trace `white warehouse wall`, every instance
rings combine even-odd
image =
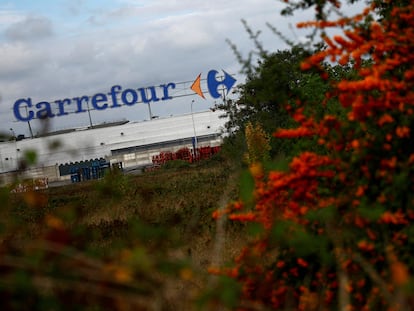
[[[207,111],[156,119],[149,121],[127,123],[122,125],[91,129],[85,128],[67,133],[17,141],[5,142],[0,143],[0,172],[7,172],[17,169],[17,159],[23,156],[26,151],[31,150],[37,153],[37,167],[43,167],[54,166],[71,162],[82,161],[98,158],[109,158],[112,150],[158,143],[187,138],[194,136],[194,127],[197,136],[212,135],[220,136],[224,130],[225,118],[220,118],[224,112],[207,110]],[[56,142],[60,143],[60,148],[53,150],[49,147]]]

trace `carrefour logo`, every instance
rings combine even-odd
[[[235,83],[236,79],[229,74],[223,70],[224,76],[223,80],[217,80],[218,71],[214,70],[210,70],[207,76],[207,82],[208,90],[210,94],[213,98],[217,98],[221,97],[219,91],[219,87],[222,85],[226,87],[228,93]],[[205,99],[204,93],[201,88],[201,72],[192,84],[191,89],[200,96]]]
[[[41,101],[34,104],[30,97],[17,99],[13,106],[13,111],[15,118],[19,121],[27,122],[33,119],[42,119],[60,117],[73,113],[80,113],[87,112],[90,108],[96,110],[102,111],[102,110],[118,108],[122,106],[132,106],[138,103],[143,103],[147,104],[155,102],[170,100],[177,96],[173,96],[169,93],[176,88],[178,83],[170,82],[155,86],[136,88],[128,88],[124,89],[119,85],[113,85],[107,93],[98,93],[91,96],[84,95],[84,96],[60,99],[52,101]],[[228,93],[237,80],[223,70],[224,77],[218,77],[219,72],[215,70],[210,70],[207,75],[207,85],[208,91],[213,98],[217,98],[221,97],[219,90],[226,88]],[[201,83],[201,78],[202,74],[200,73],[190,87],[195,93],[205,99],[205,94],[202,90]]]

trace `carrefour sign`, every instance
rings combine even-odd
[[[36,118],[40,119],[61,117],[69,114],[68,110],[75,109],[74,113],[82,113],[88,111],[90,103],[92,108],[99,111],[118,108],[122,106],[132,106],[140,102],[147,103],[163,101],[174,99],[169,92],[176,88],[176,83],[170,82],[157,86],[153,86],[135,89],[131,88],[124,89],[119,85],[112,86],[107,93],[98,93],[91,96],[82,96],[70,98],[59,99],[52,102],[44,101],[33,103],[32,99],[29,97],[16,100],[13,107],[14,116],[19,121],[26,122]],[[225,86],[228,93],[237,80],[223,70],[224,76],[222,79],[217,79],[218,71],[214,70],[209,70],[207,77],[207,81],[208,91],[213,98],[218,98],[222,95],[219,92],[219,86]],[[191,86],[191,90],[203,98],[206,98],[201,88],[201,75],[200,73]]]

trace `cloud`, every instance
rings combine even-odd
[[[0,81],[9,80],[13,80],[17,81],[25,77],[31,77],[37,73],[38,73],[37,69],[47,62],[47,54],[39,50],[34,50],[26,44],[21,42],[12,42],[10,43],[0,45]]]
[[[65,7],[71,15],[76,16],[80,15],[82,11],[84,4],[85,4],[85,0],[70,0],[65,2]]]
[[[17,22],[11,25],[6,29],[4,33],[7,38],[12,41],[27,41],[36,40],[49,37],[53,35],[53,29],[51,21],[45,17],[37,16],[33,16],[29,15],[23,20]]]
[[[7,27],[12,24],[19,22],[23,19],[24,19],[24,16],[15,11],[7,9],[4,9],[0,8],[0,26],[5,27]]]

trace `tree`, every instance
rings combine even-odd
[[[249,122],[259,122],[267,134],[271,134],[276,127],[290,128],[297,125],[291,114],[291,109],[303,102],[307,103],[306,110],[312,105],[312,111],[318,110],[318,115],[322,116],[327,108],[332,114],[344,115],[344,111],[334,96],[326,99],[325,95],[333,86],[327,81],[326,76],[320,76],[320,69],[301,71],[300,64],[315,51],[321,48],[321,44],[316,44],[312,47],[307,44],[295,44],[282,35],[275,27],[268,25],[275,34],[291,47],[288,49],[271,53],[265,51],[258,39],[260,32],[254,33],[243,20],[246,30],[256,46],[256,51],[249,53],[248,58],[243,58],[236,45],[229,41],[230,44],[242,67],[242,71],[247,77],[246,82],[238,87],[239,99],[235,101],[229,100],[222,104],[217,105],[216,108],[224,110],[229,120],[226,126],[229,132],[233,135],[243,136],[245,125]],[[272,157],[283,154],[289,156],[296,154],[301,149],[304,142],[306,146],[317,146],[316,142],[303,139],[289,142],[273,138],[271,140]],[[324,63],[325,73],[337,80],[342,76],[354,74],[351,66],[341,66]],[[258,58],[257,65],[252,65],[254,54]],[[232,143],[240,139],[232,137],[228,140]],[[325,106],[318,105],[325,101]],[[240,149],[240,143],[236,148]]]
[[[251,170],[255,181],[255,207],[244,208],[244,202],[238,202],[227,210],[231,219],[252,223],[254,234],[250,243],[236,259],[233,267],[228,274],[242,284],[244,301],[241,306],[257,303],[274,309],[321,310],[412,310],[414,260],[411,255],[414,250],[413,232],[414,206],[413,186],[414,174],[414,147],[411,139],[414,128],[413,106],[414,92],[414,56],[411,52],[414,46],[414,3],[410,1],[372,1],[368,8],[353,18],[342,17],[328,22],[325,9],[328,4],[339,6],[339,1],[297,1],[288,5],[288,10],[316,5],[317,21],[301,23],[299,27],[315,27],[323,30],[329,27],[341,27],[344,34],[331,37],[324,35],[325,48],[315,53],[302,63],[302,70],[319,70],[324,78],[330,78],[332,89],[325,93],[327,99],[337,97],[346,115],[330,113],[330,109],[316,109],[315,105],[304,102],[293,109],[293,117],[299,126],[276,129],[274,137],[294,140],[312,136],[327,152],[306,150],[294,157],[286,168],[268,172]],[[351,66],[354,72],[335,80],[326,70],[326,60],[337,62],[342,66]],[[381,17],[375,22],[376,13]]]
[[[269,138],[263,130],[260,124],[256,124],[254,125],[250,122],[248,122],[245,129],[245,134],[248,152],[246,155],[246,159],[247,163],[251,164],[263,162],[269,159],[269,155],[270,147],[269,142]]]
[[[247,82],[239,87],[239,99],[236,101],[229,101],[216,107],[223,110],[229,118],[227,128],[234,133],[240,130],[238,135],[242,135],[247,122],[259,122],[263,127],[266,133],[271,134],[275,127],[290,127],[295,124],[288,111],[285,109],[286,105],[294,105],[298,99],[316,103],[323,99],[323,95],[328,85],[322,80],[317,72],[302,72],[300,69],[300,63],[310,54],[300,47],[294,47],[290,50],[280,51],[265,56],[258,62],[258,66],[245,70],[248,75]],[[273,152],[273,155],[283,153],[288,154],[292,148],[292,144],[272,139],[271,143]]]

